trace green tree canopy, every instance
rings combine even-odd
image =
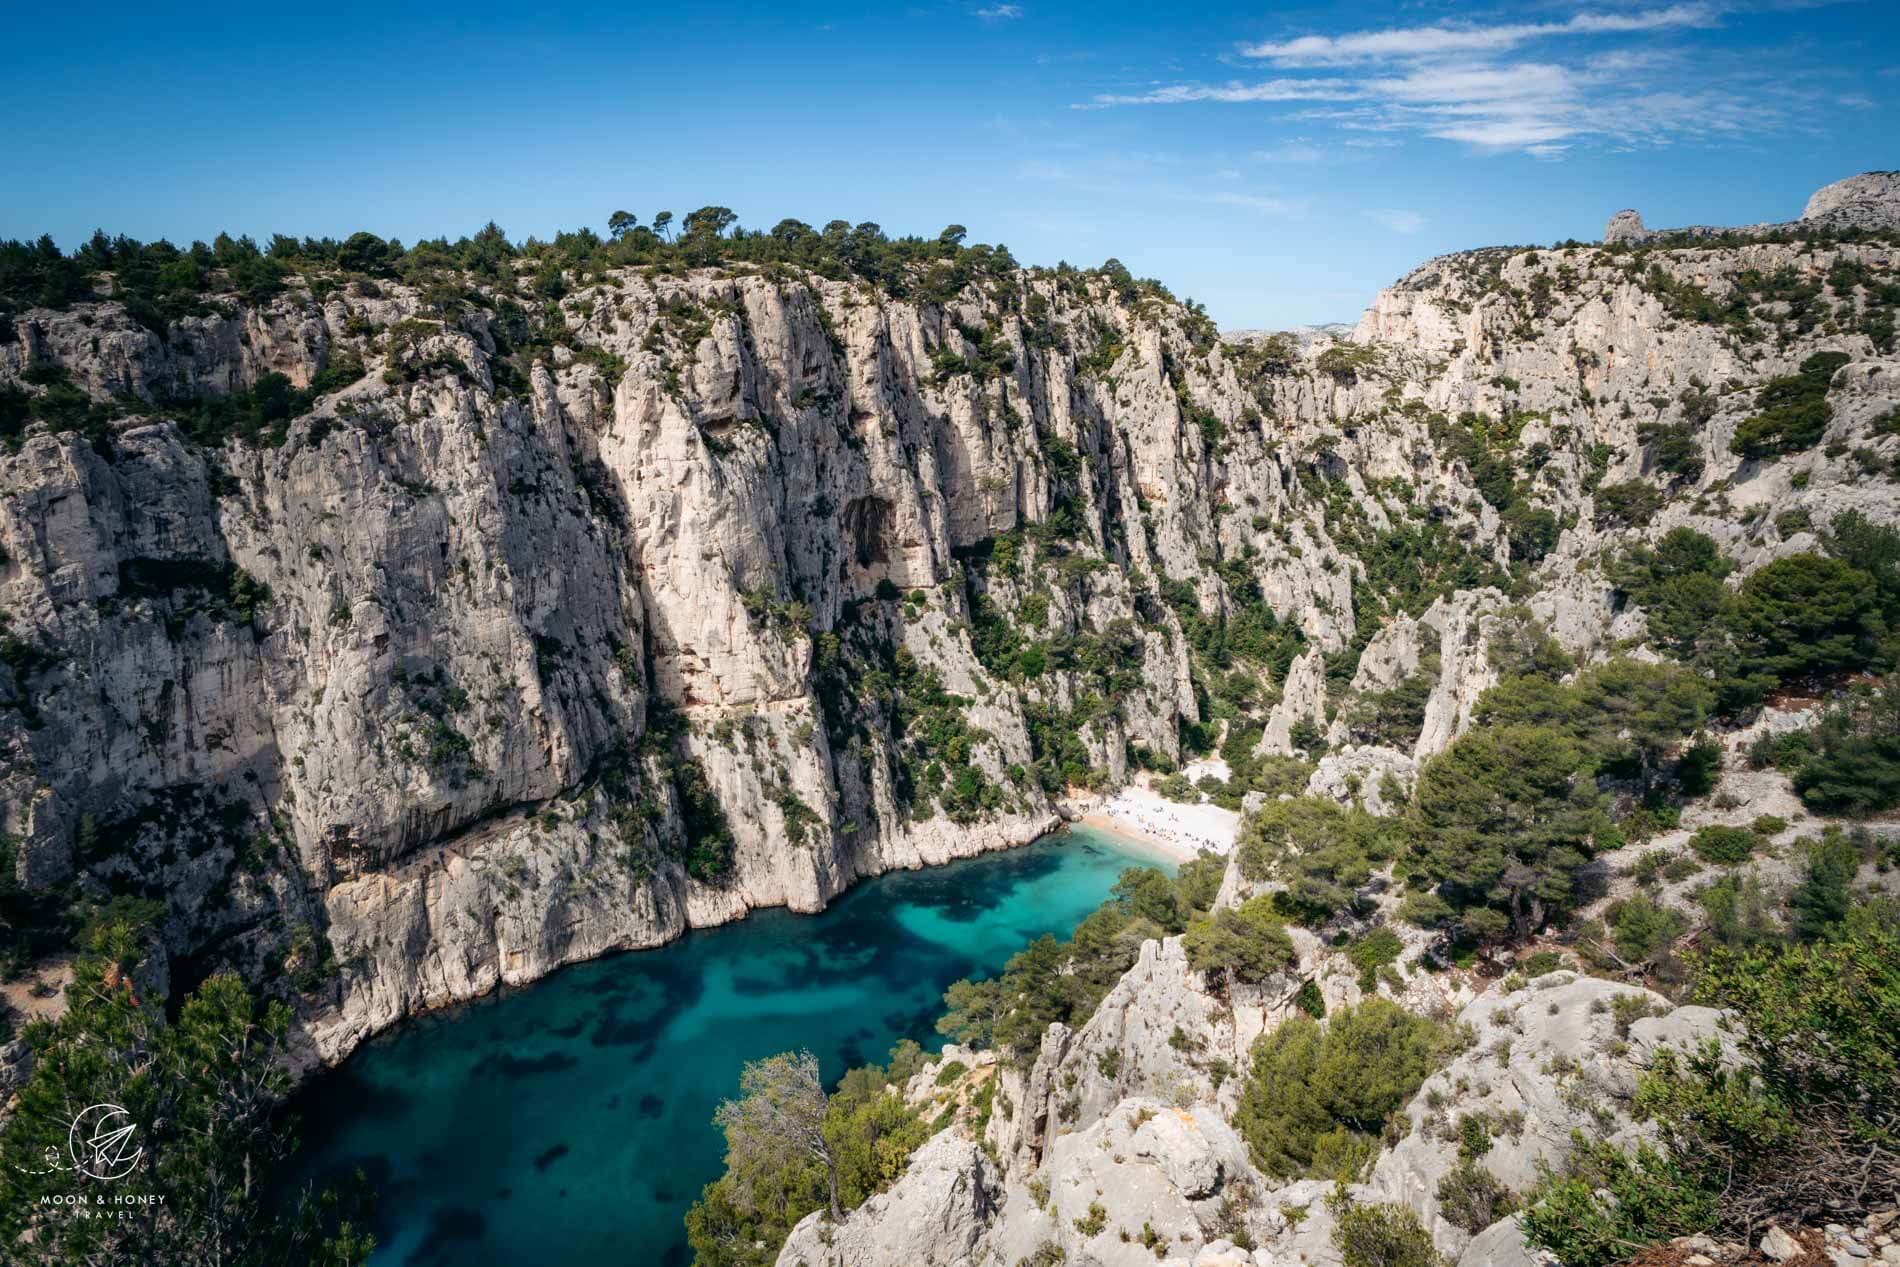
[[[1225,908],[1189,926],[1181,941],[1194,970],[1224,980],[1230,997],[1234,983],[1258,984],[1296,961],[1295,949],[1269,897],[1255,897],[1236,908]]]
[[[1505,725],[1473,730],[1424,766],[1416,795],[1417,859],[1423,877],[1433,882],[1469,934],[1483,938],[1510,932],[1523,937],[1540,927],[1552,911],[1568,906],[1574,897],[1574,874],[1594,852],[1594,839],[1610,822],[1590,772],[1594,764],[1584,743],[1551,727]],[[1435,917],[1441,908],[1421,900],[1409,908],[1414,917]]]
[[[1378,865],[1392,861],[1404,841],[1402,824],[1318,797],[1300,797],[1267,803],[1243,823],[1237,843],[1237,859],[1242,875],[1251,880],[1280,880],[1285,886],[1272,900],[1285,917],[1307,924],[1320,924],[1352,906]]]
[[[1885,628],[1876,606],[1877,588],[1872,575],[1843,561],[1815,554],[1798,554],[1773,561],[1745,578],[1740,588],[1733,626],[1740,649],[1751,666],[1784,677],[1826,669],[1862,667],[1871,661]]]
[[[1327,1161],[1343,1162],[1351,1169],[1377,1151],[1376,1141],[1388,1117],[1408,1101],[1446,1053],[1447,1032],[1437,1022],[1408,1013],[1387,999],[1376,997],[1336,1013],[1325,1023],[1297,1015],[1255,1042],[1251,1072],[1234,1122],[1264,1172],[1287,1179],[1306,1175],[1350,1179],[1357,1176],[1326,1167]]]
[[[56,1020],[37,1022],[25,1032],[36,1062],[0,1137],[0,1238],[7,1262],[58,1267],[78,1263],[137,1263],[147,1267],[262,1267],[288,1264],[336,1267],[363,1263],[372,1248],[360,1195],[309,1194],[280,1212],[264,1203],[273,1176],[295,1146],[295,1136],[276,1110],[289,1082],[281,1062],[290,1014],[280,1001],[260,1007],[235,976],[215,974],[182,1004],[176,1022],[165,1024],[163,997],[141,993],[132,972],[143,951],[127,925],[113,922],[96,930],[68,988],[68,1010]],[[137,1170],[141,1190],[163,1197],[162,1203],[126,1220],[76,1219],[38,1203],[41,1196],[73,1192],[102,1197],[108,1186],[81,1171],[46,1167],[45,1158],[65,1159],[72,1122],[82,1110],[101,1103],[123,1107],[143,1153]]]

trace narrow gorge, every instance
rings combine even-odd
[[[694,1238],[704,1265],[1338,1264],[1353,1207],[1408,1211],[1436,1254],[1470,1267],[1536,1262],[1511,1205],[1593,1138],[1649,1140],[1636,1090],[1666,1048],[1722,1033],[1684,968],[1757,903],[1756,927],[1799,927],[1794,900],[1826,852],[1876,946],[1894,947],[1900,752],[1885,678],[1900,640],[1900,174],[1857,176],[1816,193],[1801,219],[1740,229],[1651,230],[1625,211],[1598,242],[1487,248],[1431,259],[1380,293],[1350,332],[1234,333],[1127,268],[1023,268],[1003,249],[835,223],[746,234],[708,207],[667,240],[645,228],[514,245],[495,227],[458,242],[219,240],[184,251],[101,236],[72,256],[16,243],[0,262],[0,904],[12,1019],[52,1016],[90,930],[125,929],[139,989],[177,1000],[226,972],[289,1010],[284,1059],[304,1079],[409,1018],[775,906],[815,914],[860,880],[1016,847],[1060,830],[1130,783],[1240,812],[1238,841],[1150,910],[1120,887],[1101,979],[1043,1015],[1019,982],[989,1003],[1021,1032],[952,1010],[949,1046],[889,1085],[929,1132],[840,1218],[810,1206],[765,1240]],[[1265,1148],[1262,1054],[1390,1006],[1434,1030],[1431,1059],[1373,1122],[1334,1123],[1347,1156]],[[15,1095],[34,1073],[33,1044],[0,1045],[0,1089]],[[1242,922],[1271,908],[1271,965],[1241,955]]]

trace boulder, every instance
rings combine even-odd
[[[1514,1215],[1492,1224],[1474,1237],[1457,1260],[1457,1267],[1557,1267],[1556,1257],[1527,1243],[1520,1219]]]
[[[823,1210],[806,1217],[794,1229],[777,1258],[780,1267],[889,1267],[893,1264],[931,1263],[941,1267],[977,1267],[985,1261],[984,1241],[1003,1195],[996,1170],[975,1144],[945,1130],[915,1152],[903,1177],[887,1191],[871,1198],[839,1224],[831,1224]]]

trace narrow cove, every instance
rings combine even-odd
[[[959,977],[993,975],[1011,955],[1044,932],[1066,937],[1130,865],[1173,866],[1106,832],[1081,825],[1019,849],[862,882],[817,917],[766,909],[732,925],[696,931],[664,947],[572,966],[543,981],[411,1022],[367,1045],[300,1096],[301,1175],[327,1181],[361,1166],[378,1193],[376,1267],[507,1264],[687,1264],[682,1218],[687,1207],[722,1169],[723,1141],[711,1121],[717,1103],[736,1092],[742,1063],[774,1052],[808,1047],[832,1082],[851,1066],[883,1060],[893,1043],[908,1037],[934,1048],[943,988]]]

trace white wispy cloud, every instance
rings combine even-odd
[[[1213,102],[1236,103],[1317,100],[1350,100],[1360,94],[1352,86],[1323,80],[1301,79],[1281,79],[1248,84],[1235,81],[1220,85],[1200,84],[1172,84],[1133,94],[1101,94],[1075,107],[1082,109],[1137,105],[1178,104],[1194,102]]]
[[[1003,21],[1020,19],[1024,12],[1021,6],[1013,4],[999,4],[975,10],[975,16],[986,21]]]
[[[1392,231],[1404,235],[1412,235],[1421,231],[1426,223],[1424,217],[1419,212],[1403,209],[1378,209],[1366,211],[1368,217]]]
[[[1371,61],[1508,51],[1530,41],[1565,36],[1612,34],[1711,26],[1719,20],[1716,10],[1707,4],[1688,3],[1637,13],[1580,13],[1563,22],[1496,24],[1448,24],[1358,32],[1335,36],[1305,36],[1278,42],[1268,41],[1241,47],[1243,56],[1270,60],[1282,66],[1332,66]]]
[[[1865,98],[1840,87],[1773,72],[1738,52],[1728,57],[1683,43],[1682,32],[1718,24],[1725,0],[1698,0],[1638,10],[1590,9],[1558,21],[1441,24],[1290,38],[1243,46],[1243,55],[1270,62],[1288,73],[1253,81],[1155,83],[1138,91],[1098,94],[1078,109],[1205,104],[1287,106],[1278,117],[1341,134],[1340,144],[1389,146],[1412,134],[1457,143],[1485,152],[1515,152],[1555,160],[1585,145],[1636,146],[1763,135],[1797,129],[1820,108],[1864,108]],[[1286,163],[1334,161],[1324,143],[1302,136],[1255,152],[1256,161]]]

